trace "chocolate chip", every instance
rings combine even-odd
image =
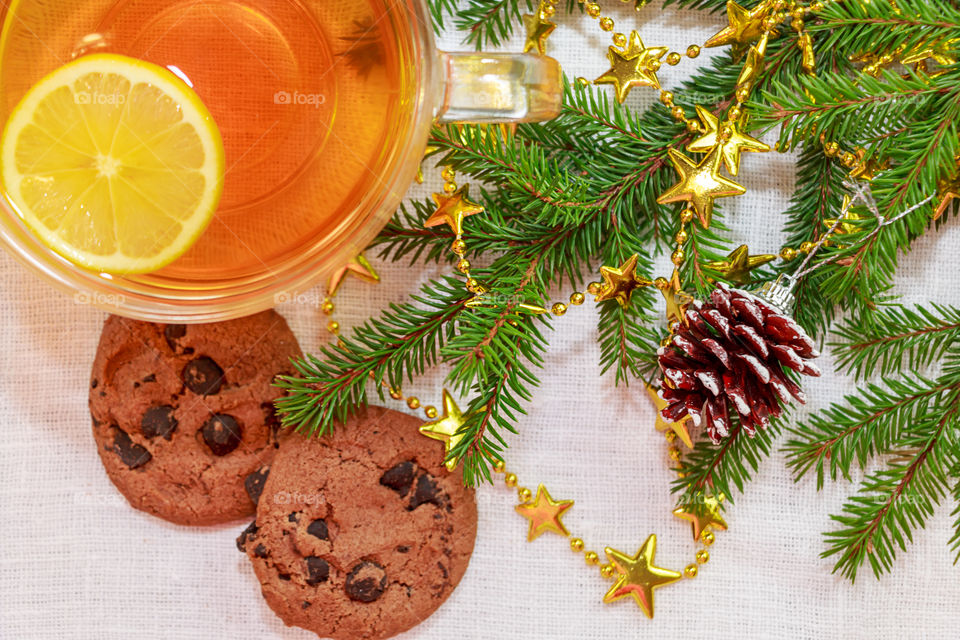
[[[304,559],[306,559],[308,574],[306,581],[308,585],[313,586],[327,581],[329,577],[329,566],[326,560],[316,556],[309,556]]]
[[[406,496],[414,480],[415,468],[413,462],[409,461],[405,461],[400,463],[383,473],[379,483],[394,490],[402,497]]]
[[[154,374],[149,374],[149,375],[143,378],[141,382],[146,383],[156,382],[156,375]]]
[[[253,503],[258,504],[266,481],[269,474],[269,466],[259,469],[249,474],[244,481],[244,486],[247,493]]]
[[[409,511],[414,510],[423,504],[430,503],[438,506],[442,506],[442,500],[437,485],[429,475],[425,474],[420,476],[417,480],[416,488],[408,506]]]
[[[144,436],[151,439],[162,435],[167,441],[171,440],[172,436],[178,425],[178,421],[174,416],[174,409],[171,405],[153,406],[145,412],[141,420],[141,431]]]
[[[255,520],[236,538],[236,546],[241,552],[245,552],[247,542],[253,538],[258,533],[258,528]]]
[[[91,382],[91,387],[92,389],[96,389],[99,383],[100,382],[96,379],[93,379]]]
[[[265,558],[269,555],[264,545],[259,543],[254,550],[254,556],[257,558]]]
[[[291,512],[288,516],[288,521],[292,523],[297,523],[299,520],[299,513],[301,512]]]
[[[215,414],[202,426],[202,437],[215,456],[225,456],[237,448],[241,441],[242,429],[235,418],[226,414]]]
[[[406,545],[401,545],[395,548],[398,553],[407,553],[410,551],[410,547]]]
[[[291,578],[290,574],[280,573],[278,573],[278,578],[281,580],[285,581],[289,581],[292,579]]]
[[[437,566],[441,571],[445,580],[449,578],[449,573],[447,569],[442,563],[438,562],[437,561]]]
[[[368,603],[375,601],[382,595],[386,588],[386,573],[383,567],[374,562],[364,561],[353,567],[346,579],[344,589],[350,599],[361,602]]]
[[[200,356],[187,364],[183,371],[182,377],[184,383],[190,390],[199,395],[214,395],[218,393],[223,383],[223,370],[214,360],[206,356]]]
[[[261,407],[265,415],[264,423],[269,427],[275,436],[282,426],[282,422],[277,414],[275,405],[271,402],[261,403]]]
[[[117,427],[113,447],[113,451],[120,457],[121,461],[131,469],[135,469],[144,465],[152,459],[152,455],[143,447],[134,443],[126,432]]]
[[[167,344],[172,350],[176,351],[177,347],[177,341],[185,335],[187,330],[186,326],[181,324],[174,324],[172,325],[167,325],[164,329],[164,334]]]
[[[303,609],[306,609],[313,605],[312,604],[312,603],[308,601],[304,600],[301,605],[302,610]]]
[[[313,520],[307,528],[307,533],[321,540],[329,540],[329,533],[327,523],[323,518],[319,519]]]

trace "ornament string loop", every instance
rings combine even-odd
[[[896,222],[932,201],[937,194],[932,194],[891,218],[886,219],[877,212],[875,203],[871,206],[872,200],[860,185],[854,185],[855,196],[845,201],[840,215],[827,232],[817,242],[798,267],[791,279],[794,283],[815,270],[834,261],[838,256],[828,258],[811,266],[807,266],[818,252],[821,247],[836,229],[845,219],[854,202],[859,199],[863,200],[871,210],[877,214],[878,224],[863,240],[869,240],[876,236],[883,228]]]

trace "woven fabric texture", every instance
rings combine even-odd
[[[88,376],[105,314],[54,291],[4,253],[0,258],[0,419],[5,431],[0,441],[0,638],[15,640],[66,638],[113,640],[139,638],[267,640],[312,638],[312,633],[286,628],[264,603],[248,560],[234,548],[234,539],[247,522],[209,528],[178,527],[131,509],[110,483],[95,452],[86,403]],[[941,508],[898,559],[893,572],[877,582],[866,569],[855,586],[831,573],[831,559],[820,559],[830,514],[838,512],[853,486],[830,483],[819,493],[812,478],[794,484],[781,453],[773,454],[726,515],[731,529],[721,534],[698,578],[658,590],[655,620],[648,620],[630,600],[604,606],[601,599],[609,585],[557,536],[546,535],[529,544],[525,539],[526,521],[513,512],[514,493],[500,486],[478,490],[480,522],[474,557],[462,583],[441,610],[403,637],[415,640],[462,638],[763,638],[956,638],[960,581],[947,543],[951,535],[949,508]],[[508,451],[509,466],[529,488],[545,482],[554,498],[577,501],[564,518],[569,528],[600,553],[605,544],[633,554],[649,533],[658,533],[658,565],[679,569],[694,559],[688,524],[673,517],[664,440],[653,428],[654,412],[640,384],[617,388],[610,377],[599,377],[595,310],[588,303],[556,321],[541,385]],[[770,153],[745,155],[739,179],[750,191],[722,209],[725,223],[756,252],[777,252],[783,241],[780,215],[795,180],[791,157]],[[959,257],[960,229],[950,226],[923,239],[902,259],[897,291],[909,302],[935,301],[960,305],[960,280],[944,275]],[[634,14],[631,4],[610,3],[618,29],[638,28],[645,43],[680,50],[704,40],[725,25],[725,16],[651,7]],[[384,279],[380,287],[348,280],[337,300],[337,317],[347,329],[391,302],[402,301],[442,267],[374,262]],[[608,68],[603,54],[610,40],[591,19],[563,18],[549,45],[569,76],[596,77]],[[280,308],[308,351],[325,341],[317,289]],[[856,389],[852,380],[834,373],[829,352],[819,362],[826,375],[804,382],[812,411]],[[440,369],[405,390],[437,405],[444,372]],[[694,66],[690,61],[660,71],[664,87],[675,88]],[[642,109],[657,99],[655,91],[639,88],[629,98],[630,105]],[[419,198],[440,187],[438,171],[430,170],[427,184],[410,192]],[[464,48],[455,35],[441,41],[449,49]],[[517,36],[504,49],[518,50],[523,41]],[[668,273],[668,259],[660,259],[657,273]]]

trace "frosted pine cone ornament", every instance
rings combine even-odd
[[[747,434],[752,436],[758,428],[767,428],[771,417],[780,417],[783,406],[795,400],[804,403],[805,397],[799,385],[786,374],[784,367],[808,376],[819,376],[821,371],[809,361],[819,356],[814,342],[797,322],[780,308],[791,299],[788,289],[772,283],[755,295],[720,283],[706,302],[695,302],[686,312],[686,326],[679,326],[669,345],[659,349],[658,356],[664,379],[661,395],[669,404],[661,412],[665,419],[675,422],[689,415],[697,427],[702,424],[715,444],[731,433],[729,407],[736,411]]]

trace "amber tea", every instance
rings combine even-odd
[[[48,0],[22,0],[14,5],[16,19],[6,21],[2,42],[3,74],[0,78],[0,105],[6,118],[28,90],[47,72],[88,53],[115,53],[152,62],[171,70],[196,92],[214,118],[223,138],[225,158],[224,190],[214,219],[188,252],[154,276],[183,288],[204,288],[206,284],[273,272],[330,234],[379,189],[400,144],[406,143],[410,112],[415,102],[417,61],[410,60],[406,12],[392,11],[385,0],[338,2],[327,0],[203,0],[175,2],[160,0],[111,0],[55,3]]]

